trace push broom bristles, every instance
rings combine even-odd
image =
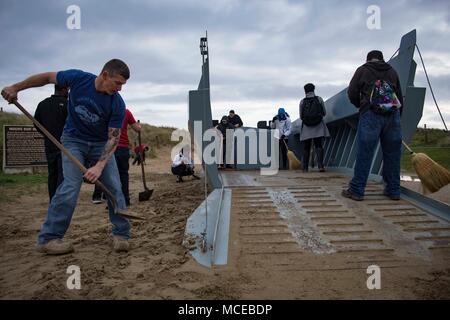
[[[412,164],[424,188],[425,189],[432,193],[436,192],[446,185],[450,183],[450,171],[440,165],[434,161],[425,154],[421,153],[414,153],[412,156]]]
[[[289,162],[289,170],[300,170],[302,169],[302,165],[300,160],[296,157],[293,151],[289,150],[289,149],[286,142],[283,140],[287,150],[287,155]]]
[[[289,162],[289,170],[300,170],[302,169],[302,165],[301,163],[295,155],[291,150],[288,150],[287,154]]]
[[[424,153],[414,153],[408,145],[403,141],[402,142],[407,150],[411,153],[412,157],[411,161],[414,168],[425,190],[432,193],[436,192],[442,188],[450,183],[450,172],[445,168],[434,161]]]

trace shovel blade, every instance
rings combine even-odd
[[[149,190],[150,189],[146,189],[145,191],[139,193],[138,200],[139,198],[139,202],[144,201],[148,201],[152,195],[153,191],[153,189]]]

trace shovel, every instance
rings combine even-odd
[[[75,157],[47,130],[21,105],[20,105],[16,99],[13,103],[15,104],[17,108],[21,110],[42,132],[46,137],[50,140],[82,171],[83,175],[87,170],[79,160]],[[107,198],[111,201],[114,213],[118,215],[122,216],[126,218],[140,220],[145,220],[145,218],[137,215],[133,213],[129,212],[125,209],[118,208],[117,201],[113,194],[105,187],[103,183],[98,180],[94,184],[102,189]]]
[[[140,192],[138,196],[139,202],[144,201],[148,201],[152,195],[153,191],[153,189],[148,189],[146,184],[144,166],[144,150],[145,149],[141,148],[142,144],[141,139],[141,134],[139,130],[138,133],[138,140],[140,151],[141,163],[142,177],[144,189],[144,191]],[[140,123],[139,119],[137,123]]]

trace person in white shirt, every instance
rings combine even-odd
[[[183,182],[183,181],[182,177],[187,176],[192,176],[197,179],[199,179],[199,177],[194,174],[194,165],[188,156],[183,153],[183,149],[181,149],[180,153],[175,156],[173,160],[171,170],[173,174],[177,176],[177,182]]]
[[[280,141],[279,142],[280,153],[282,158],[282,162],[279,169],[288,169],[287,146],[288,141],[288,137],[291,132],[291,121],[289,115],[284,108],[279,108],[277,115],[273,119],[270,125],[272,129],[278,129],[279,133],[279,137]]]

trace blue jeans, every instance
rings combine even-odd
[[[123,194],[125,198],[126,205],[130,207],[129,184],[129,159],[130,157],[129,148],[125,147],[117,147],[114,155],[120,178],[122,189]],[[98,199],[102,199],[102,195],[104,198],[103,192],[96,184],[92,198],[93,200]]]
[[[44,244],[51,240],[63,238],[70,224],[77,201],[83,179],[83,175],[79,168],[63,154],[62,160],[63,166],[64,179],[57,189],[55,194],[49,206],[47,216],[39,234],[38,239],[38,244]],[[64,146],[83,164],[92,163],[96,163],[104,150],[105,142],[88,142],[68,136],[63,136],[61,140]],[[124,196],[123,197],[117,166],[113,156],[107,163],[101,175],[100,179],[116,198],[119,208],[124,209],[126,208]],[[113,226],[112,233],[127,239],[130,237],[130,225],[127,219],[113,213],[111,202],[108,199],[109,217]]]
[[[388,195],[395,196],[400,196],[400,164],[401,156],[402,136],[400,120],[400,112],[396,111],[389,115],[379,115],[370,110],[360,115],[357,133],[357,149],[356,162],[354,170],[354,176],[350,183],[350,192],[358,196],[364,196],[365,189],[376,146],[380,139],[383,157],[383,177],[385,184],[385,191]]]

